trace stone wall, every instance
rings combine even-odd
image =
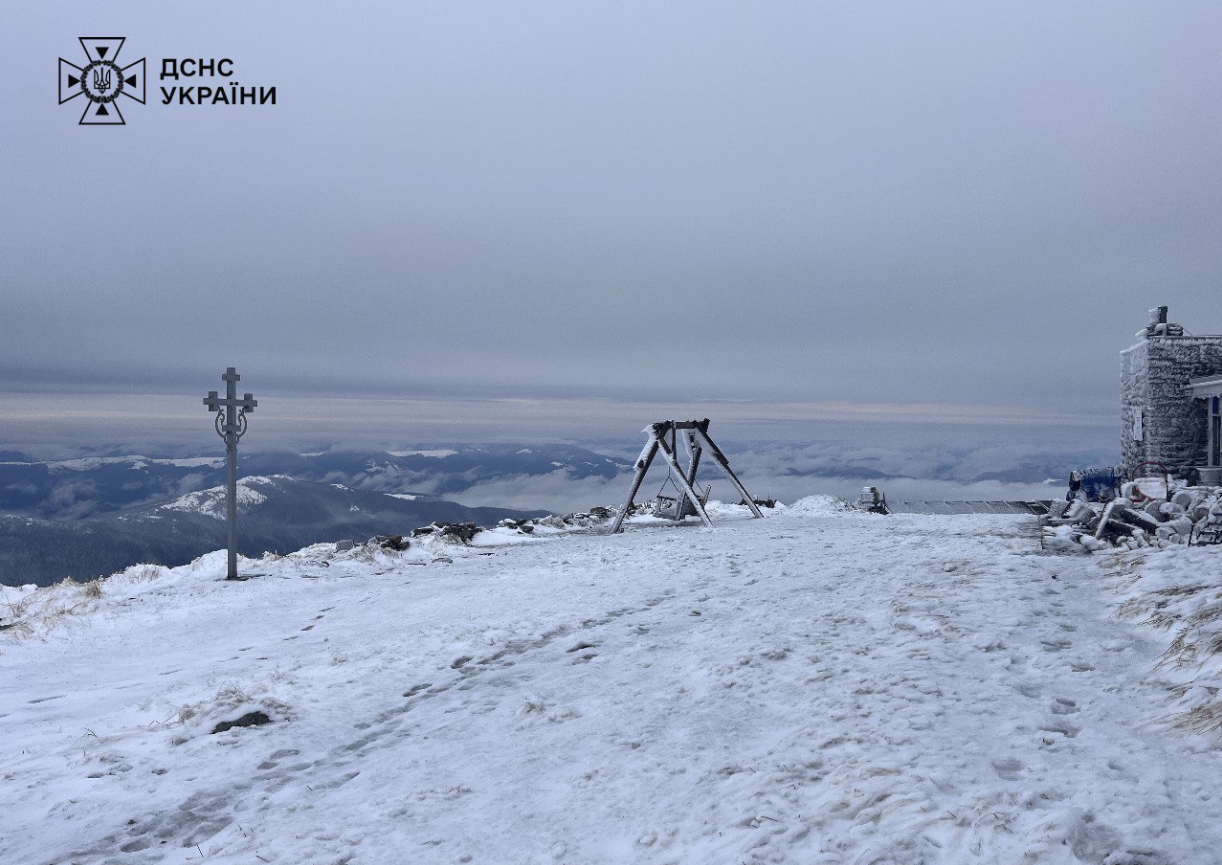
[[[1192,399],[1183,389],[1189,379],[1222,373],[1222,336],[1150,336],[1121,353],[1122,374],[1121,427],[1123,465],[1127,472],[1146,460],[1160,462],[1173,469],[1206,464],[1206,402]]]

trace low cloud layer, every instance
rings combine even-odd
[[[890,500],[1037,500],[1061,497],[1068,485],[1068,471],[1088,465],[1115,462],[1115,453],[1107,447],[1066,450],[1031,444],[991,444],[950,448],[942,445],[865,447],[847,442],[775,443],[729,450],[732,467],[753,497],[774,499],[787,503],[818,493],[855,498],[863,486],[879,486]],[[582,511],[596,505],[615,505],[624,502],[633,473],[627,471],[614,478],[572,478],[562,472],[541,476],[519,476],[478,483],[454,496],[464,504],[546,509],[558,512]],[[662,493],[676,495],[664,465],[653,466],[637,498],[641,502]],[[711,483],[713,499],[735,501],[739,498],[724,475],[706,464],[697,483]]]

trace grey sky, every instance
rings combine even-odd
[[[375,394],[435,399],[449,394],[642,400],[762,399],[771,403],[926,403],[984,406],[1035,416],[1114,412],[1119,351],[1160,302],[1192,332],[1222,332],[1222,5],[1212,2],[974,2],[812,3],[73,3],[11,5],[0,20],[0,281],[2,390],[207,390],[225,365],[236,364],[264,395]],[[123,103],[127,127],[77,127],[80,108],[56,105],[55,58],[79,59],[78,35],[126,35],[123,60],[149,57],[150,104]],[[232,57],[239,82],[278,87],[276,108],[161,106],[155,78],[161,57]]]

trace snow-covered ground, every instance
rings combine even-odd
[[[625,535],[484,533],[473,547],[420,544],[401,555],[364,549],[335,554],[321,548],[244,565],[262,575],[244,583],[225,583],[223,553],[175,570],[136,568],[101,583],[8,594],[0,643],[0,862],[7,863],[476,863],[1105,863],[1111,865],[1191,865],[1222,860],[1222,754],[1208,725],[1166,721],[1175,711],[1211,703],[1214,668],[1158,663],[1178,629],[1144,625],[1156,611],[1200,637],[1218,603],[1217,549],[1067,557],[1041,554],[1031,517],[874,516],[837,510],[828,499],[811,499],[757,521],[723,505],[714,530],[635,523]],[[213,726],[258,709],[274,723],[211,734]]]

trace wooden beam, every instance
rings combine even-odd
[[[659,448],[659,440],[652,432],[636,463],[636,473],[625,504],[618,513],[609,533],[614,534],[622,531],[622,525],[633,504],[634,499]]]
[[[661,447],[662,451],[674,474],[678,478],[678,482],[682,489],[690,498],[697,513],[706,527],[713,528],[712,523],[699,497],[688,482],[685,472],[679,465],[673,451],[667,447],[666,441],[661,441]]]

